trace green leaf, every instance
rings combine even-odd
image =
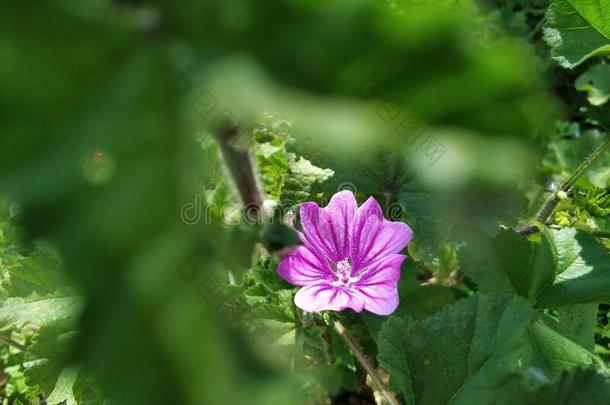
[[[409,265],[409,260],[403,266],[403,273],[398,285],[400,304],[394,313],[394,316],[409,317],[416,319],[423,319],[433,315],[448,305],[455,303],[458,298],[462,294],[457,290],[453,288],[441,285],[421,285],[415,276],[415,268]],[[370,331],[376,334],[382,329],[382,325],[389,318],[381,316],[378,316],[368,312],[363,312],[360,316],[366,324]]]
[[[337,361],[339,361],[348,369],[355,372],[356,370],[356,366],[352,352],[344,341],[336,332],[334,328],[330,328],[330,332],[332,337],[332,350],[335,356]]]
[[[591,366],[598,363],[598,359],[584,348],[558,333],[541,321],[536,321],[528,329],[529,335],[528,346],[525,352],[532,356],[531,360],[533,365],[551,376],[556,376],[562,371],[573,366]]]
[[[395,314],[402,316],[409,316],[415,318],[424,318],[433,314],[439,311],[446,306],[456,301],[456,291],[449,287],[438,285],[429,285],[427,286],[421,286],[415,289],[400,294],[400,305]]]
[[[539,322],[537,313],[521,298],[503,299],[495,296],[475,295],[443,310],[433,317],[419,321],[404,318],[392,317],[385,324],[379,338],[379,360],[382,366],[390,372],[393,384],[404,394],[407,403],[443,404],[504,403],[522,403],[527,396],[526,377],[546,381],[572,365],[588,366],[594,358],[584,349]]]
[[[487,293],[496,293],[504,295],[511,295],[516,292],[507,274],[500,263],[497,253],[497,247],[494,239],[482,230],[472,226],[456,227],[454,232],[456,240],[461,241],[465,241],[466,246],[459,249],[458,254],[458,260],[461,271],[473,279],[477,285],[480,292]]]
[[[511,230],[503,230],[493,238],[477,228],[469,226],[465,226],[455,229],[456,238],[466,241],[466,247],[461,248],[458,253],[458,258],[461,270],[474,279],[482,292],[487,293],[518,294],[533,301],[553,280],[555,275],[555,261],[550,244],[546,238],[538,242],[533,242]]]
[[[544,29],[544,39],[551,48],[552,57],[562,66],[566,68],[573,68],[592,56],[610,53],[610,3],[604,1],[586,0],[554,0],[547,11]]]
[[[596,325],[596,317],[598,308],[598,304],[578,304],[562,306],[556,309],[556,317],[546,316],[544,320],[546,324],[562,335],[570,339],[584,348],[592,352],[594,348],[594,329]]]
[[[288,122],[272,116],[268,116],[260,126],[254,129],[254,136],[258,143],[255,148],[257,164],[263,186],[268,197],[274,200],[279,201],[282,194],[282,189],[289,170],[289,155],[286,149],[286,144],[289,137],[290,131],[292,125]]]
[[[66,367],[66,360],[73,347],[77,334],[74,330],[74,325],[70,322],[57,322],[52,324],[41,327],[33,338],[30,345],[28,345],[24,364],[26,377],[28,378],[28,382],[40,386],[45,396],[50,396],[53,392],[57,390],[55,395],[59,403],[67,398],[66,394],[61,393],[65,388],[67,381],[78,371],[72,367]],[[64,397],[60,400],[58,397]]]
[[[591,67],[576,79],[575,84],[576,89],[580,91],[584,91],[588,93],[587,98],[590,104],[597,106],[603,105],[605,103],[610,99],[610,65],[601,63]]]
[[[511,230],[502,231],[494,239],[474,227],[461,227],[455,232],[459,238],[466,241],[466,246],[461,248],[458,254],[461,270],[474,279],[483,293],[518,294],[532,301],[539,307],[556,307],[564,305],[606,302],[610,300],[610,254],[607,249],[587,233],[570,228],[558,230],[545,230],[540,241],[533,242]]]
[[[279,262],[277,258],[265,258],[258,261],[247,274],[246,285],[246,289],[244,293],[246,300],[254,298],[253,302],[259,300],[266,300],[267,296],[271,293],[287,289],[292,287],[286,281],[277,275],[276,270]]]
[[[571,304],[592,303],[606,302],[610,301],[610,252],[592,236],[585,232],[576,230],[572,228],[565,228],[558,231],[552,231],[553,240],[556,247],[558,262],[557,276],[553,284],[540,295],[537,302],[537,306],[554,307]]]
[[[27,301],[22,298],[10,298],[5,301],[0,308],[0,329],[5,329],[11,327],[20,327],[27,323],[29,323],[40,326],[64,319],[77,316],[82,307],[82,301],[80,297],[63,297],[61,298],[52,298]]]
[[[34,295],[38,297],[59,297],[68,294],[74,294],[66,279],[58,253],[51,247],[41,244],[26,257],[17,264],[13,266],[8,267],[8,279],[4,280],[3,284],[10,296],[17,297],[28,297]]]
[[[255,147],[256,152],[257,164],[264,189],[269,198],[282,202],[284,207],[290,207],[308,199],[313,186],[324,182],[334,175],[334,170],[319,168],[306,159],[288,151],[288,144],[294,141],[291,135],[292,123],[268,114],[263,121],[253,132],[255,138],[258,142]]]
[[[552,175],[552,181],[558,184],[563,183],[576,169],[582,160],[604,140],[607,134],[593,130],[586,130],[582,131],[577,130],[568,138],[561,137],[550,142],[549,141],[547,153],[543,161],[543,165],[544,171]],[[604,153],[592,164],[587,169],[580,177],[577,181],[576,185],[584,188],[588,188],[592,185],[606,189],[610,184],[610,153]]]
[[[603,189],[596,187],[594,187],[587,190],[584,194],[576,189],[573,195],[575,204],[592,216],[602,218],[610,217],[610,195]]]
[[[564,372],[557,381],[541,386],[527,401],[527,405],[552,404],[570,405],[601,404],[606,403],[610,395],[610,378],[599,373],[594,370],[575,369]]]
[[[330,178],[334,175],[334,171],[330,169],[326,169],[320,168],[314,165],[308,160],[302,157],[296,158],[296,156],[291,156],[289,174],[283,191],[284,195],[282,202],[286,206],[295,205],[308,199],[311,194],[312,188],[314,185],[326,182]]]
[[[78,405],[74,392],[74,388],[78,375],[78,369],[71,367],[67,367],[62,370],[57,380],[55,387],[48,397],[46,402],[50,405],[57,405],[65,402],[65,405]]]

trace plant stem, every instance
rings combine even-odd
[[[605,231],[599,230],[595,231],[592,231],[591,234],[592,235],[596,237],[605,238],[610,238],[610,231],[606,230]]]
[[[0,334],[0,341],[1,341],[23,352],[26,351],[26,347],[16,342],[9,337],[3,334]]]
[[[218,131],[214,135],[220,147],[224,160],[238,191],[246,212],[256,213],[261,210],[264,199],[263,194],[260,190],[254,172],[249,150],[238,145],[239,130],[235,127],[228,127]]]
[[[544,224],[552,213],[560,201],[558,194],[559,191],[567,193],[578,179],[584,172],[610,145],[610,135],[606,135],[606,139],[595,148],[579,165],[568,179],[563,184],[558,192],[553,192],[542,205],[535,217],[535,221]],[[526,235],[532,234],[537,232],[540,230],[537,226],[532,224],[520,231],[521,234]]]
[[[400,404],[393,394],[388,390],[375,368],[369,361],[360,349],[355,341],[348,335],[346,330],[340,321],[336,320],[334,322],[334,328],[337,333],[345,342],[365,370],[388,402],[393,405],[398,405]]]

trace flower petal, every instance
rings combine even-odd
[[[277,274],[290,283],[294,285],[304,286],[316,283],[333,276],[327,264],[322,261],[316,252],[306,244],[298,247],[284,258],[279,265],[277,269]]]
[[[366,285],[373,285],[377,283],[381,283],[392,282],[396,283],[399,281],[401,272],[401,266],[407,256],[400,254],[391,254],[371,264],[356,283],[357,286]]]
[[[372,264],[368,269],[356,283],[356,288],[364,300],[365,304],[364,309],[378,315],[389,315],[397,308],[399,301],[397,286],[400,276],[401,264],[407,257],[399,254],[393,254]]]
[[[350,238],[352,226],[357,210],[357,203],[353,194],[349,191],[343,191],[334,195],[326,208],[320,208],[316,203],[310,202],[301,204],[301,222],[307,240],[325,257],[336,263],[344,259],[349,256],[351,247],[350,242]]]
[[[319,312],[325,310],[341,311],[347,308],[350,308],[357,312],[361,312],[364,306],[364,302],[360,295],[355,291],[351,291],[345,288],[333,286],[329,283],[324,282],[313,285],[305,286],[298,291],[295,297],[295,304],[300,308],[309,312]]]
[[[385,283],[376,285],[373,287],[363,287],[359,289],[359,293],[363,298],[365,302],[364,309],[379,316],[386,316],[391,314],[395,311],[399,304],[399,299],[397,287],[397,283]]]
[[[352,240],[352,250],[351,255],[354,271],[358,271],[370,265],[374,262],[389,255],[401,252],[412,239],[413,233],[410,227],[406,224],[402,222],[394,222],[386,220],[379,204],[372,196],[363,205],[358,208],[353,229]]]

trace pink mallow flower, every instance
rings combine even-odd
[[[412,239],[413,233],[409,226],[402,222],[393,222],[385,219],[379,203],[371,197],[359,208],[353,194],[349,191],[343,191],[334,195],[327,207],[321,208],[314,202],[303,203],[300,208],[303,231],[298,233],[303,244],[290,252],[282,261],[277,270],[278,274],[290,283],[302,287],[295,296],[295,304],[305,311],[316,312],[327,310],[341,311],[348,308],[360,313],[363,309],[378,315],[389,315],[397,308],[399,301],[397,286],[400,276],[401,265],[407,256],[399,254]]]

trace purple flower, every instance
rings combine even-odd
[[[404,223],[385,220],[379,203],[371,197],[359,208],[353,194],[349,191],[343,191],[334,195],[327,207],[323,208],[312,202],[303,203],[300,208],[303,231],[298,234],[303,244],[295,249],[284,258],[277,269],[278,274],[291,284],[303,286],[294,297],[296,305],[306,311],[315,312],[326,310],[340,311],[349,308],[361,313],[363,309],[378,315],[389,315],[397,308],[399,300],[397,288],[401,265],[407,256],[399,254],[412,239],[413,231]]]

